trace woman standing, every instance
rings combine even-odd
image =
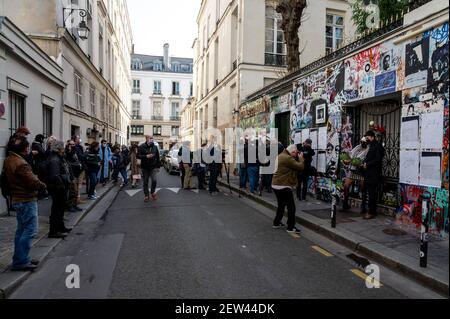
[[[130,162],[131,175],[132,183],[132,188],[136,188],[136,186],[141,178],[141,172],[138,157],[137,159],[138,149],[138,145],[134,144],[133,144],[130,149],[130,156],[129,154]]]
[[[110,174],[109,170],[110,164],[112,167],[112,153],[111,148],[107,142],[106,140],[102,140],[101,144],[102,143],[99,154],[101,161],[101,169],[98,173],[97,177],[103,185],[104,186],[105,186],[109,179],[109,174]]]
[[[282,219],[284,215],[286,206],[288,211],[287,232],[292,233],[300,233],[300,230],[295,225],[295,218],[296,208],[294,198],[293,189],[298,186],[298,182],[297,173],[304,170],[304,160],[301,156],[297,162],[296,158],[298,157],[298,150],[296,145],[291,145],[278,156],[278,167],[276,172],[273,177],[272,188],[274,190],[277,200],[277,211],[273,226],[276,229],[283,227]]]
[[[91,200],[96,200],[97,198],[95,190],[98,182],[98,176],[101,166],[101,162],[102,162],[101,158],[99,154],[100,144],[95,141],[90,146],[86,156],[86,164],[88,171],[89,183],[88,198]]]

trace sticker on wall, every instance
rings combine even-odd
[[[428,71],[429,63],[429,59],[430,43],[428,37],[420,40],[416,42],[406,45],[405,52],[405,88],[413,88],[411,87],[426,85],[427,83]]]

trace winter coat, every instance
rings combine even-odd
[[[112,154],[111,150],[109,146],[106,146],[105,148],[101,146],[99,151],[99,155],[102,163],[102,167],[99,171],[98,176],[99,180],[103,175],[104,178],[108,177],[109,173],[109,163],[112,159]]]
[[[154,144],[150,145],[147,143],[145,143],[140,146],[139,147],[138,153],[138,157],[141,161],[141,168],[143,169],[150,170],[160,168],[161,166],[160,156],[158,147]],[[154,154],[153,158],[147,158],[147,155],[151,155],[149,154]]]
[[[56,153],[51,153],[51,154],[48,160],[48,164],[47,168],[48,172],[48,187],[49,191],[67,191],[69,188],[72,181],[70,171],[69,165],[63,157]]]
[[[92,150],[85,153],[85,162],[88,172],[93,173],[98,173],[100,169],[101,165],[101,160],[100,156],[97,151]]]
[[[297,187],[298,183],[297,173],[304,170],[304,161],[301,157],[298,161],[291,156],[287,150],[286,150],[278,156],[277,161],[277,169],[273,177],[272,185],[276,186],[280,186]]]
[[[38,192],[46,189],[46,185],[38,179],[38,177],[33,173],[31,165],[21,156],[11,151],[10,154],[6,159],[4,163],[4,169],[11,193],[13,203],[37,201]]]
[[[385,151],[382,145],[378,141],[374,140],[369,145],[369,150],[367,153],[364,163],[366,164],[366,168],[364,171],[364,178],[366,183],[377,184],[381,182],[382,178],[382,167]]]
[[[140,168],[138,164],[137,152],[131,152],[129,157],[130,159],[130,163],[131,175],[140,175],[141,173]]]
[[[74,178],[78,178],[79,177],[81,173],[83,168],[81,163],[75,151],[68,152],[70,151],[66,150],[66,159],[68,163],[70,166],[71,173],[72,173]]]
[[[126,169],[127,165],[126,160],[123,154],[121,153],[117,153],[119,154],[114,153],[112,157],[113,166],[115,170],[119,170]]]

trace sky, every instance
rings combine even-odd
[[[194,55],[192,47],[194,40],[197,36],[197,27],[196,20],[201,0],[127,0],[132,28],[133,36],[133,42],[135,45],[135,53],[153,55],[163,55],[163,44],[170,43],[169,56],[180,57],[193,58]]]

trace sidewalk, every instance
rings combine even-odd
[[[449,290],[449,240],[430,234],[428,250],[428,268],[420,268],[419,263],[420,233],[417,228],[398,223],[395,218],[382,215],[372,220],[363,220],[357,209],[345,213],[337,211],[337,225],[335,229],[331,228],[331,204],[323,202],[309,196],[306,202],[296,201],[297,209],[297,220],[300,224],[334,240],[362,254],[376,262],[382,264],[418,281],[427,286],[447,295]],[[244,197],[249,198],[271,209],[276,210],[277,204],[275,194],[264,191],[261,197],[239,191],[239,177],[230,175],[230,181],[233,191],[241,193]],[[224,187],[229,188],[225,177],[219,181]]]
[[[5,296],[22,282],[27,279],[31,272],[13,272],[9,271],[11,264],[14,246],[14,239],[16,227],[16,221],[15,212],[11,212],[11,216],[7,216],[6,214],[0,215],[0,299],[5,298]],[[48,239],[49,223],[49,219],[52,200],[45,200],[39,201],[39,231],[33,243],[33,247],[31,253],[32,258],[42,261],[59,243],[62,239]],[[115,187],[110,181],[105,187],[101,186],[97,186],[97,194],[99,198],[95,201],[88,201],[86,194],[80,196],[85,203],[78,205],[84,210],[79,213],[65,213],[65,220],[66,225],[71,227],[77,225],[94,207],[101,199],[107,195],[109,191]],[[80,192],[83,193],[83,187]]]

